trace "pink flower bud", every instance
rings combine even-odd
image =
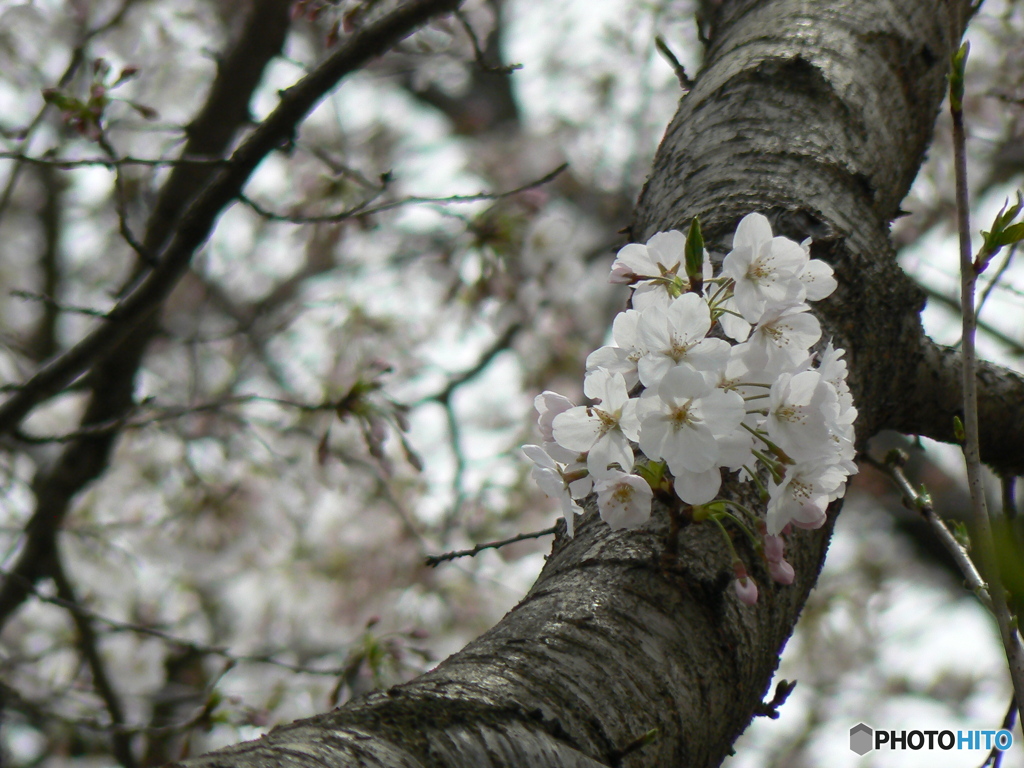
[[[795,572],[793,566],[785,560],[782,559],[777,562],[769,562],[769,572],[772,579],[778,583],[785,585],[791,585],[795,578]]]
[[[784,556],[784,542],[781,536],[766,535],[764,538],[764,550],[766,558],[769,563],[777,563],[781,562]]]
[[[749,577],[737,578],[734,582],[734,587],[741,602],[749,606],[755,605],[758,597],[758,591],[755,581]]]

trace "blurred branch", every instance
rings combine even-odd
[[[977,323],[978,329],[1010,348],[1012,352],[1018,355],[1024,355],[1024,343],[1012,338],[1004,332],[984,321],[979,319]],[[923,284],[922,289],[933,299],[958,313],[961,311],[960,301]]]
[[[126,738],[138,734],[155,735],[180,733],[190,730],[207,721],[220,700],[216,697],[210,695],[223,676],[233,667],[229,662],[207,689],[207,693],[204,697],[205,703],[193,716],[181,722],[160,726],[139,726],[128,724],[115,724],[92,718],[70,717],[24,697],[12,687],[0,680],[0,700],[9,708],[29,716],[33,719],[46,724],[56,722],[74,729],[87,729],[95,732],[115,735]]]
[[[205,187],[184,213],[169,244],[162,250],[156,267],[130,290],[109,314],[107,322],[95,329],[73,347],[44,366],[0,407],[0,432],[9,431],[34,407],[52,396],[125,339],[134,328],[153,315],[187,269],[195,251],[209,236],[221,212],[237,197],[256,166],[269,154],[288,140],[304,117],[342,77],[356,70],[437,15],[454,10],[462,0],[413,0],[357,32],[339,49],[298,83],[282,92],[278,106],[248,137],[232,155],[230,164]]]
[[[73,587],[64,570],[62,561],[59,555],[52,560],[50,574],[57,589],[57,594],[70,613],[79,635],[79,647],[90,669],[95,690],[103,701],[111,720],[111,737],[112,751],[115,757],[124,768],[136,768],[137,762],[132,751],[131,742],[125,733],[117,730],[125,725],[124,711],[119,696],[114,688],[99,650],[99,639],[88,616],[83,613]]]
[[[52,168],[40,167],[37,172],[42,185],[45,197],[38,217],[43,236],[43,244],[38,260],[38,267],[42,277],[41,291],[47,296],[56,296],[60,289],[62,273],[60,255],[60,239],[62,227],[63,193],[66,183]],[[42,361],[55,354],[58,348],[57,335],[57,326],[60,310],[54,301],[43,303],[41,317],[27,345],[35,361]]]
[[[485,53],[474,30],[465,15],[457,9],[454,14],[466,32],[469,39],[472,45],[477,65],[485,72],[504,75],[508,75],[517,70],[522,68],[523,64],[496,65],[490,64],[487,60]]]
[[[188,137],[182,156],[218,156],[225,152],[240,128],[250,123],[249,104],[268,63],[280,52],[288,27],[288,0],[257,0],[239,39],[220,65],[204,106],[186,130]],[[12,575],[0,585],[0,627],[29,594],[25,587],[45,576],[56,547],[56,537],[74,495],[105,470],[117,432],[84,437],[69,444],[52,465],[40,464],[32,484],[37,501]],[[125,342],[115,349],[96,350],[106,355],[87,377],[91,395],[80,423],[84,426],[116,420],[135,407],[135,376],[149,342],[158,328],[155,313],[145,317]],[[149,219],[143,244],[146,251],[155,254],[170,237],[182,211],[212,177],[215,166],[176,165],[161,190]]]
[[[72,52],[68,65],[58,81],[57,88],[62,88],[69,83],[85,60],[87,47],[93,38],[106,32],[120,24],[127,12],[137,0],[123,0],[119,6],[107,21],[82,33]],[[2,219],[18,181],[23,164],[19,160],[14,167],[0,196],[0,219]],[[33,134],[44,118],[49,105],[45,103],[26,128],[21,131],[21,147],[26,147],[30,144]]]
[[[480,374],[493,360],[496,356],[509,347],[519,332],[523,330],[523,325],[519,322],[513,322],[505,330],[484,352],[472,367],[453,376],[442,390],[432,395],[425,396],[412,405],[414,406],[433,401],[443,404],[447,404],[456,389],[460,387]]]
[[[413,204],[452,204],[499,200],[547,184],[568,168],[569,163],[564,163],[542,177],[513,189],[501,192],[482,192],[470,195],[457,195],[445,197],[431,197],[409,196],[375,206],[371,203],[385,191],[382,186],[377,193],[352,208],[332,214],[312,215],[301,215],[281,214],[268,210],[244,195],[239,195],[239,200],[248,206],[259,215],[269,220],[301,224],[306,223],[339,222],[357,215],[369,215]]]
[[[39,601],[65,609],[76,618],[76,623],[81,620],[102,624],[117,632],[124,632],[157,638],[175,646],[201,654],[221,657],[229,662],[229,668],[240,663],[265,664],[283,668],[293,672],[320,676],[335,677],[343,671],[343,667],[333,667],[323,668],[288,662],[274,657],[278,652],[269,652],[261,654],[234,654],[225,646],[210,645],[178,636],[154,627],[115,620],[87,608],[78,601],[63,595],[59,591],[57,596],[51,596],[39,591],[34,585],[26,584],[26,589]],[[322,650],[322,655],[336,655],[339,649],[333,648]],[[7,578],[18,578],[12,572],[0,570],[0,574]]]
[[[130,156],[121,156],[81,158],[42,157],[32,156],[19,152],[0,151],[0,160],[14,160],[18,162],[48,168],[67,170],[94,167],[106,167],[112,169],[124,166],[141,166],[159,168],[183,166],[201,166],[224,167],[230,163],[229,158],[217,157],[194,157],[185,155],[175,158],[142,158]]]

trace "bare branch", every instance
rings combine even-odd
[[[183,155],[175,158],[141,158],[132,156],[108,157],[72,158],[31,156],[20,152],[0,152],[0,160],[14,160],[21,163],[64,170],[68,170],[101,166],[112,169],[124,166],[140,166],[158,168],[184,166],[205,166],[224,167],[229,164],[229,159],[221,157],[208,157]]]
[[[109,314],[108,321],[95,329],[73,347],[41,368],[23,387],[0,407],[0,432],[9,431],[35,406],[56,394],[102,356],[122,342],[135,327],[153,315],[187,269],[195,251],[208,237],[219,215],[239,194],[251,174],[262,160],[290,137],[305,116],[341,78],[364,65],[369,59],[380,54],[435,16],[455,9],[462,0],[413,0],[354,34],[347,43],[295,85],[283,91],[278,106],[250,135],[233,155],[229,166],[221,171],[191,204],[183,216],[173,238],[158,258],[158,265],[129,292]]]
[[[130,739],[116,729],[125,725],[124,711],[118,694],[114,688],[99,650],[99,639],[88,617],[79,610],[80,602],[75,594],[74,589],[65,572],[59,555],[53,559],[50,574],[57,588],[58,595],[70,612],[79,634],[79,645],[91,671],[94,687],[105,705],[114,729],[111,734],[112,752],[124,768],[136,768],[137,762],[132,751]]]
[[[427,556],[424,563],[430,567],[435,567],[441,563],[463,557],[471,557],[486,549],[493,548],[497,549],[521,541],[535,539],[548,535],[553,535],[556,531],[556,525],[548,528],[530,533],[520,534],[506,539],[479,544],[470,549],[449,552],[444,554]]]
[[[547,184],[568,168],[569,163],[564,163],[536,180],[507,191],[497,192],[482,192],[470,195],[459,195],[440,197],[409,196],[377,205],[370,204],[384,192],[383,188],[363,202],[351,208],[333,214],[311,215],[297,215],[276,213],[265,208],[244,195],[240,195],[239,199],[261,216],[269,220],[301,224],[306,223],[337,222],[359,215],[371,215],[411,204],[438,204],[443,205],[500,200]]]

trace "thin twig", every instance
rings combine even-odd
[[[99,648],[99,639],[90,619],[80,609],[81,603],[75,594],[74,589],[64,570],[59,554],[53,558],[50,574],[56,584],[58,597],[64,601],[71,615],[79,634],[79,646],[91,672],[94,687],[97,693],[104,702],[114,730],[111,734],[111,745],[114,756],[124,768],[136,768],[137,762],[133,753],[130,739],[122,732],[115,729],[125,727],[126,722],[120,697],[114,688]]]
[[[92,308],[73,305],[62,304],[52,297],[44,294],[18,289],[9,291],[10,296],[37,302],[54,309],[62,313],[73,314],[79,314],[96,318],[102,318],[106,316],[107,312]]]
[[[681,87],[684,91],[688,91],[693,88],[695,81],[689,77],[685,70],[685,68],[675,55],[661,36],[655,36],[655,45],[660,54],[663,56],[673,69]]]
[[[168,407],[161,412],[132,421],[129,413],[120,418],[91,424],[74,431],[58,435],[32,435],[19,431],[14,434],[20,442],[31,445],[61,443],[126,430],[144,428],[161,422],[175,420],[204,412],[217,411],[230,406],[258,402],[274,404],[308,413],[334,411],[338,409],[340,403],[333,401],[326,401],[319,403],[306,403],[267,396],[245,394],[227,397],[214,401],[188,406]]]
[[[435,567],[441,563],[463,557],[472,557],[486,549],[492,548],[497,549],[516,542],[538,538],[555,533],[556,525],[542,530],[530,533],[522,534],[506,539],[479,544],[471,549],[450,552],[439,555],[433,555],[425,557],[425,564],[430,567]]]
[[[994,611],[988,587],[965,547],[951,532],[944,521],[936,513],[930,497],[924,492],[917,492],[904,473],[902,467],[907,459],[906,453],[897,450],[889,453],[883,463],[868,455],[861,455],[860,460],[877,469],[892,479],[899,489],[908,508],[919,512],[930,526],[938,539],[953,559],[964,577],[967,588],[972,591],[989,611]]]
[[[226,166],[229,162],[228,158],[217,157],[183,156],[175,158],[142,158],[133,156],[74,158],[34,156],[19,152],[1,151],[0,160],[11,160],[31,165],[67,170],[95,167],[104,167],[112,169],[123,166],[140,166],[160,168],[179,166]]]
[[[317,215],[303,215],[283,214],[271,211],[242,194],[237,198],[262,217],[269,220],[299,224],[331,222],[338,222],[359,215],[371,215],[407,205],[418,204],[433,204],[446,205],[498,200],[541,186],[551,181],[568,168],[568,163],[564,163],[555,169],[536,180],[510,190],[499,192],[482,192],[475,194],[438,197],[409,196],[377,205],[370,205],[384,192],[383,187],[377,194],[351,208],[334,213]]]
[[[961,281],[964,428],[963,447],[972,505],[972,517],[982,566],[993,580],[990,593],[1018,706],[1024,706],[1024,649],[1012,624],[994,552],[991,523],[986,503],[981,466],[978,415],[977,370],[978,366],[975,345],[977,326],[974,300],[976,284],[979,272],[972,254],[966,152],[966,136],[963,111],[964,69],[969,48],[965,43],[953,57],[953,72],[950,78],[950,91]]]
[[[1014,243],[1009,250],[1005,259],[996,273],[991,279],[983,292],[977,307],[977,313],[979,314],[998,283],[1007,272],[1017,251],[1019,243]]]
[[[465,30],[473,48],[475,59],[477,64],[483,71],[497,74],[508,75],[515,71],[523,68],[523,64],[497,65],[497,66],[489,64],[486,60],[485,54],[480,44],[476,34],[469,22],[461,11],[456,10],[454,14]]]
[[[128,201],[123,174],[123,166],[114,164],[114,200],[120,234],[142,262],[152,267],[156,265],[153,255],[148,252],[131,230],[128,219]],[[97,142],[112,160],[117,158],[117,154],[101,128]]]

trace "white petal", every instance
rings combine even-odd
[[[552,470],[556,468],[556,463],[541,446],[534,445],[525,445],[521,447],[523,452],[535,465],[539,467]]]
[[[809,261],[800,276],[801,281],[805,287],[807,300],[815,301],[823,299],[832,294],[838,285],[831,267],[821,260],[814,259]]]
[[[755,212],[747,215],[739,222],[733,241],[733,249],[746,246],[758,249],[761,244],[772,239],[773,235],[770,223],[764,215]]]
[[[653,494],[646,481],[636,476],[620,472],[597,482],[595,489],[598,495],[598,505],[602,519],[614,529],[635,528],[645,523],[650,517]]]
[[[674,485],[677,496],[685,502],[694,505],[705,504],[713,500],[717,495],[721,485],[721,469],[714,468],[701,473],[689,472],[673,473],[675,477]]]
[[[633,451],[624,435],[618,430],[612,430],[603,435],[590,450],[588,457],[588,471],[596,478],[607,476],[610,466],[618,465],[620,471],[628,472],[632,470],[634,459]]]
[[[580,452],[589,451],[603,431],[601,419],[595,414],[593,408],[585,406],[578,406],[556,416],[553,423],[553,431],[556,442],[563,447]]]

